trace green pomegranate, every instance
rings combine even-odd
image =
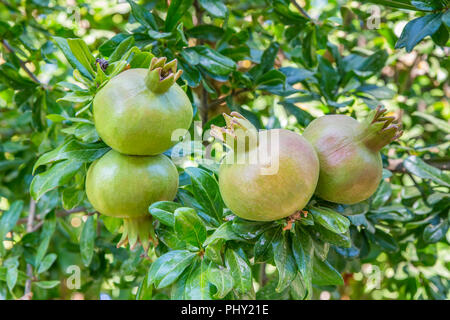
[[[227,128],[212,127],[211,134],[215,137],[224,141],[231,149],[222,161],[219,172],[219,182],[220,192],[225,203],[232,212],[242,218],[255,221],[272,221],[289,216],[303,209],[313,195],[319,177],[319,163],[317,155],[310,143],[300,135],[291,131],[280,129],[259,131],[239,113],[231,112],[232,117],[224,114],[227,124]]]
[[[394,118],[386,116],[386,111],[379,107],[368,115],[365,121],[361,123],[351,117],[343,115],[326,115],[311,122],[304,132],[304,136],[314,147],[318,155],[320,163],[320,173],[316,193],[320,197],[331,202],[346,204],[353,204],[366,200],[376,191],[382,176],[382,160],[379,152],[383,147],[399,137],[402,133],[400,124],[395,123]]]
[[[115,150],[123,154],[136,155],[154,155],[162,153],[173,146],[178,141],[172,141],[172,133],[178,129],[188,129],[191,125],[193,114],[192,106],[186,94],[175,81],[181,76],[182,70],[176,71],[178,61],[174,60],[166,64],[166,58],[153,58],[149,70],[141,68],[129,69],[112,78],[96,95],[93,102],[93,109],[95,126],[102,140]]]
[[[124,219],[124,230],[118,246],[129,243],[132,248],[140,241],[144,248],[148,249],[149,240],[156,242],[153,231],[151,218],[148,212],[148,207],[155,202],[165,200],[173,200],[177,192],[179,178],[176,167],[169,158],[164,155],[148,156],[130,156],[111,150],[91,165],[88,171],[86,181],[86,190],[87,196],[93,207],[100,213],[104,215]]]

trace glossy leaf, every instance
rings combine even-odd
[[[186,172],[191,178],[193,188],[193,192],[195,197],[198,201],[200,205],[204,208],[206,213],[212,217],[218,225],[222,221],[223,209],[223,202],[219,191],[219,187],[216,179],[204,170],[197,168],[190,167],[185,169]]]
[[[186,250],[174,250],[167,253],[159,257],[156,261],[152,263],[148,275],[148,285],[154,284],[156,288],[162,288],[168,286],[173,283],[194,260],[197,254]]]
[[[174,215],[175,220],[174,223],[174,229],[179,239],[182,239],[186,242],[198,248],[202,248],[203,243],[205,240],[207,235],[205,226],[203,222],[196,213],[194,209],[190,208],[183,207],[175,210]]]
[[[80,251],[82,260],[84,265],[87,266],[91,263],[94,252],[94,245],[96,233],[95,232],[95,223],[94,216],[89,216],[83,226],[80,239]]]
[[[438,30],[441,25],[442,21],[442,13],[434,13],[417,18],[409,22],[408,23],[403,30],[401,35],[396,45],[395,49],[406,48],[406,52],[411,52],[416,45],[423,39],[427,36],[431,36]]]
[[[338,213],[331,209],[324,207],[309,207],[309,212],[313,215],[314,221],[320,224],[327,229],[333,232],[338,233],[344,233],[348,230],[350,223],[348,219],[344,216]]]
[[[149,210],[150,214],[154,217],[158,219],[161,223],[170,227],[173,227],[175,223],[175,219],[174,214],[175,210],[181,207],[182,206],[178,203],[170,201],[158,201],[149,206]]]
[[[30,191],[31,195],[36,201],[40,199],[45,193],[69,182],[72,178],[78,171],[81,167],[83,163],[79,161],[73,160],[65,160],[58,163],[53,166],[48,170],[43,173],[36,175],[33,179],[30,187]]]
[[[243,294],[251,290],[253,285],[252,282],[252,276],[251,269],[248,263],[244,257],[244,254],[241,249],[239,253],[231,249],[227,249],[225,253],[225,263],[230,272],[233,279],[233,286],[239,293]]]
[[[232,290],[233,284],[233,279],[228,269],[215,267],[211,265],[207,270],[206,277],[207,275],[207,280],[211,283],[216,287],[217,291],[214,295],[214,298],[218,299],[222,299]]]
[[[427,164],[422,160],[416,156],[411,156],[404,160],[403,164],[406,169],[412,174],[424,179],[429,179],[440,185],[447,186],[445,187],[450,187],[450,176],[449,174],[431,166]]]

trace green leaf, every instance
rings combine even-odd
[[[313,268],[314,246],[311,238],[308,233],[304,232],[299,226],[296,226],[294,235],[292,241],[292,252],[298,268],[303,278],[310,293],[312,289],[311,285]]]
[[[185,207],[175,209],[174,215],[175,219],[174,225],[174,229],[176,233],[178,238],[200,249],[205,241],[207,235],[206,228],[203,222],[194,209]]]
[[[153,286],[149,285],[148,284],[148,277],[144,277],[139,286],[138,291],[136,295],[136,300],[151,300],[153,295]]]
[[[416,111],[412,113],[413,116],[417,116],[422,118],[428,121],[434,125],[435,125],[437,129],[441,130],[449,134],[450,134],[450,125],[448,122],[441,119],[439,119],[429,114],[427,114],[423,112]]]
[[[53,38],[58,46],[61,50],[72,67],[79,70],[81,74],[91,80],[95,77],[95,72],[93,67],[95,64],[95,60],[93,56],[85,42],[81,39],[67,39],[55,36]]]
[[[412,174],[417,176],[423,179],[429,179],[440,185],[447,186],[445,187],[450,187],[450,176],[449,174],[427,164],[417,156],[411,156],[404,160],[403,164],[405,169]]]
[[[211,300],[211,286],[208,280],[207,275],[208,265],[204,259],[199,259],[192,267],[191,271],[186,281],[185,298],[188,300]]]
[[[438,30],[441,25],[442,21],[442,13],[434,13],[421,17],[417,18],[409,22],[408,23],[403,30],[401,35],[395,47],[397,49],[404,48],[405,46],[407,52],[411,52],[416,45],[423,39],[427,36],[431,36]]]
[[[286,79],[286,76],[281,72],[278,70],[274,69],[267,72],[256,79],[256,85],[267,85],[265,86],[272,85],[284,84]]]
[[[3,213],[0,220],[0,249],[4,250],[3,244],[3,240],[8,232],[12,230],[17,223],[17,221],[18,221],[23,208],[23,201],[21,200],[17,200],[11,204],[9,209],[5,212],[3,212]]]
[[[94,252],[94,245],[96,233],[95,228],[95,223],[94,216],[89,216],[83,226],[80,239],[80,250],[82,261],[85,266],[89,266],[92,260]]]
[[[50,289],[55,287],[59,285],[60,283],[61,282],[58,280],[53,281],[40,281],[32,283],[43,289]]]
[[[254,246],[254,258],[257,263],[269,261],[273,256],[272,244],[280,235],[282,231],[281,227],[276,228],[272,228],[262,233],[256,242]]]
[[[350,235],[348,230],[344,233],[337,233],[333,232],[328,229],[325,228],[320,225],[315,225],[313,229],[311,227],[310,232],[314,234],[320,239],[323,241],[340,247],[349,248],[351,247],[351,242]]]
[[[448,27],[450,27],[450,9],[448,10],[443,14],[442,19],[443,23]]]
[[[273,227],[273,224],[270,222],[262,222],[245,220],[236,216],[232,221],[232,225],[233,231],[241,237],[248,240],[256,238],[260,234]]]
[[[155,284],[156,289],[162,288],[168,286],[174,282],[192,262],[196,256],[196,253],[191,252],[187,250],[174,250],[167,253],[159,257],[156,261],[152,263],[148,275],[148,285]]]
[[[11,292],[13,290],[17,282],[18,276],[18,270],[17,266],[13,266],[15,267],[8,268],[6,276],[6,280],[8,288]]]
[[[57,255],[53,253],[50,253],[44,257],[39,265],[37,272],[39,274],[40,274],[48,270],[53,264],[56,260],[57,259]]]
[[[224,246],[225,240],[221,239],[218,239],[213,242],[209,244],[208,245],[205,250],[204,257],[215,263],[219,265],[223,265],[222,250]]]
[[[220,0],[199,0],[199,3],[201,7],[214,17],[223,19],[227,16],[228,12],[228,9],[224,3]]]
[[[447,233],[449,229],[449,223],[448,219],[441,219],[435,224],[430,224],[426,227],[425,228],[423,234],[423,239],[428,243],[435,243],[439,241],[446,236]]]
[[[79,190],[72,188],[65,188],[62,192],[62,204],[64,209],[66,210],[70,210],[76,207],[81,204],[84,199],[85,192],[83,190]]]
[[[316,28],[317,27],[313,26],[307,30],[304,38],[302,42],[302,55],[304,60],[307,67],[312,68],[316,66],[317,64],[317,47]]]
[[[170,201],[159,201],[154,203],[149,207],[149,211],[152,216],[156,218],[163,224],[170,227],[173,227],[175,223],[175,219],[174,214],[175,210],[181,207],[182,206],[178,203]]]
[[[108,62],[109,64],[120,60],[133,46],[135,41],[133,36],[129,36],[120,43],[115,49],[109,57]]]
[[[78,172],[81,167],[83,163],[79,161],[71,160],[65,160],[58,163],[51,167],[50,169],[43,173],[36,175],[31,182],[30,191],[31,196],[37,201],[47,192],[67,183],[71,180],[74,175]]]
[[[165,23],[165,30],[168,31],[172,31],[178,22],[184,15],[192,5],[193,1],[194,0],[174,0],[170,2],[170,5],[168,9],[166,18]]]
[[[276,56],[279,50],[280,46],[277,42],[272,42],[268,47],[263,53],[261,57],[261,60],[259,64],[250,70],[250,74],[251,74],[253,78],[257,78],[264,74],[273,68],[275,62]]]
[[[219,226],[214,232],[214,233],[209,236],[204,243],[204,247],[215,241],[218,239],[231,240],[235,240],[242,241],[243,239],[236,234],[233,230],[231,221],[229,221]]]
[[[392,193],[391,185],[385,181],[383,180],[382,180],[376,192],[373,196],[371,203],[371,208],[378,208],[385,204],[389,199],[391,197]]]
[[[223,208],[223,202],[220,193],[218,184],[215,178],[206,171],[199,168],[190,167],[185,169],[185,172],[191,177],[192,185],[192,190],[195,198],[205,211],[205,213],[212,217],[218,226],[222,222]]]
[[[344,283],[343,279],[340,273],[326,260],[322,261],[322,260],[314,256],[313,263],[313,269],[314,267],[313,276],[313,284],[321,286],[332,285],[343,285]]]
[[[235,62],[231,59],[206,46],[197,46],[186,48],[182,53],[182,55],[187,62],[188,60],[191,65],[197,65],[203,68],[208,71],[210,75],[215,76],[228,76],[231,72],[235,70],[236,66]]]
[[[186,242],[183,241],[183,239],[179,239],[178,237],[173,230],[165,228],[161,226],[155,230],[159,239],[160,240],[168,247],[173,250],[181,250],[188,249],[187,246]],[[198,250],[198,248],[189,245],[189,249]]]
[[[376,244],[385,250],[389,252],[394,252],[398,251],[398,246],[396,241],[392,236],[385,232],[377,228],[375,234],[371,235],[371,236]]]
[[[43,225],[42,231],[40,237],[40,243],[36,253],[34,265],[39,266],[42,260],[46,253],[52,236],[56,228],[56,217],[54,211],[46,216],[46,219]]]
[[[350,221],[346,217],[338,213],[331,209],[324,207],[311,207],[308,211],[314,216],[314,221],[320,224],[327,229],[333,232],[338,233],[344,233],[349,229]]]
[[[207,270],[206,274],[207,280],[211,283],[217,288],[217,292],[214,294],[214,298],[218,299],[222,299],[232,290],[233,284],[233,279],[231,275],[229,270],[224,268],[214,267],[210,265]]]
[[[251,269],[245,257],[245,255],[240,248],[239,253],[234,250],[229,248],[225,253],[225,263],[230,272],[233,279],[233,286],[239,293],[244,294],[252,290],[253,286],[252,281],[252,274]]]
[[[410,10],[414,10],[418,11],[417,7],[411,5],[409,0],[405,1],[406,0],[370,0],[366,2],[368,2],[384,5],[390,7],[404,9]]]
[[[112,149],[103,143],[88,144],[82,143],[76,140],[72,139],[64,143],[55,149],[42,155],[36,162],[33,168],[33,174],[39,166],[51,163],[62,160],[69,160],[81,162],[91,162],[103,156],[107,152]]]
[[[329,61],[321,56],[319,56],[318,59],[319,63],[318,68],[318,74],[320,77],[320,87],[325,97],[330,100],[333,100],[334,96],[333,92],[336,90],[339,79],[339,74],[334,68]]]
[[[131,12],[136,21],[138,22],[145,27],[150,28],[156,30],[158,29],[156,23],[155,19],[151,13],[144,7],[135,3],[135,2],[131,0],[127,0],[131,7]]]
[[[295,277],[297,273],[296,263],[292,251],[291,242],[288,236],[287,232],[281,234],[272,242],[273,252],[274,261],[278,271],[278,283],[276,289],[277,292],[280,292],[287,288]]]
[[[441,46],[445,46],[449,39],[449,33],[448,29],[445,25],[444,22],[435,33],[431,36],[433,40],[437,45]]]
[[[412,0],[411,3],[414,6],[418,9],[420,10],[427,11],[432,11],[441,9],[445,6],[443,2],[447,0],[442,1],[430,0]]]

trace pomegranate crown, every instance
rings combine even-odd
[[[179,79],[183,72],[182,70],[177,70],[177,60],[175,59],[167,63],[166,64],[167,58],[165,57],[158,58],[154,57],[151,61],[148,73],[145,80],[147,87],[152,91],[156,93],[164,93]]]
[[[238,112],[233,111],[230,115],[223,113],[226,125],[225,127],[219,127],[211,124],[211,128],[210,135],[223,142],[231,148],[236,149],[239,143],[242,143],[246,150],[248,150],[252,144],[257,146],[258,138],[258,131],[254,125],[248,120]]]
[[[364,128],[363,133],[363,140],[368,147],[375,150],[379,150],[391,142],[399,138],[403,133],[402,129],[402,125],[392,116],[387,116],[387,110],[379,106],[375,110],[371,111],[368,116],[362,124]]]

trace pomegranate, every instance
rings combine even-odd
[[[242,218],[257,221],[272,221],[289,216],[304,208],[314,193],[319,174],[319,163],[317,155],[310,143],[300,135],[294,132],[282,129],[259,131],[246,119],[237,112],[232,112],[230,116],[224,114],[227,125],[224,129],[212,125],[211,134],[215,137],[224,141],[231,149],[223,159],[219,171],[219,184],[220,192],[225,203],[232,212]]]
[[[376,191],[382,176],[382,163],[380,153],[381,148],[398,138],[402,134],[401,125],[396,122],[394,117],[386,116],[386,110],[379,107],[370,113],[366,119],[361,123],[351,117],[343,115],[326,115],[311,122],[305,130],[303,135],[314,147],[319,157],[320,165],[320,173],[316,193],[320,197],[327,201],[344,204],[353,204],[366,200]]]
[[[177,141],[172,141],[172,133],[177,129],[189,129],[193,116],[192,106],[186,94],[176,81],[181,75],[182,70],[177,71],[177,59],[166,64],[166,57],[162,58],[153,58],[149,70],[141,68],[129,69],[112,78],[96,95],[93,102],[93,109],[95,126],[101,138],[113,149],[122,153],[132,155],[154,155],[162,153],[174,145]]]
[[[111,150],[102,157],[93,162],[88,171],[86,179],[86,190],[87,196],[93,207],[101,214],[124,219],[124,230],[118,246],[129,243],[132,248],[140,241],[146,251],[150,241],[156,242],[152,226],[152,221],[147,209],[151,204],[158,201],[174,199],[178,188],[178,173],[176,167],[169,158],[164,155],[148,156],[130,156]]]

